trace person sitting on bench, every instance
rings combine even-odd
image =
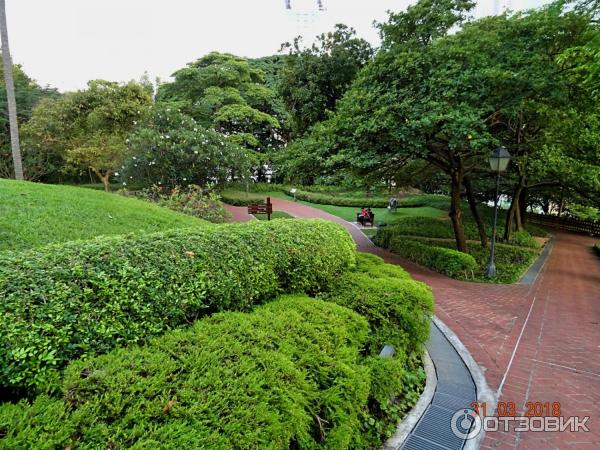
[[[364,207],[362,207],[360,212],[357,216],[357,222],[364,226],[365,224],[365,222],[369,220],[369,215],[367,209]]]

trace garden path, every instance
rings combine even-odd
[[[547,262],[533,284],[498,285],[463,282],[438,274],[375,246],[354,224],[310,206],[272,197],[274,210],[284,211],[296,217],[326,219],[343,225],[355,239],[358,250],[375,254],[390,263],[401,265],[415,278],[431,286],[436,300],[436,314],[460,339],[483,370],[488,384],[498,395],[500,402],[514,402],[517,416],[526,411],[527,402],[560,402],[562,416],[590,416],[587,422],[590,432],[488,432],[482,448],[497,449],[600,449],[600,260],[591,249],[595,239],[584,236],[554,231],[555,243]],[[251,220],[242,208],[228,207],[234,214],[235,220]]]

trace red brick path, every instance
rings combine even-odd
[[[490,387],[499,392],[500,402],[515,402],[517,415],[525,410],[526,402],[560,402],[562,416],[591,416],[587,423],[590,432],[570,433],[566,432],[488,433],[482,448],[501,449],[600,449],[600,258],[590,249],[595,239],[568,233],[554,232],[555,244],[543,270],[533,285],[494,285],[463,282],[447,278],[374,246],[356,226],[337,217],[306,205],[273,198],[274,208],[302,218],[321,218],[339,223],[347,228],[355,239],[359,250],[377,254],[388,262],[401,265],[415,278],[431,285],[436,301],[436,315],[454,331],[484,371]],[[249,219],[245,211],[237,209],[234,217],[238,220]]]

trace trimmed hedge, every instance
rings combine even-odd
[[[30,407],[25,400],[17,405],[3,404],[0,411],[0,447],[13,448],[272,448],[277,449],[300,448],[377,448],[394,429],[400,417],[417,402],[425,377],[420,361],[433,309],[433,297],[428,287],[411,279],[401,268],[386,264],[376,256],[359,254],[356,269],[346,272],[333,283],[331,292],[321,294],[319,300],[298,296],[288,296],[255,309],[252,313],[221,313],[199,320],[189,329],[170,332],[149,342],[146,346],[115,350],[110,354],[71,363],[65,372],[62,400],[40,395]],[[397,354],[391,358],[377,357],[384,344],[394,344]]]
[[[412,217],[401,217],[391,225],[382,230],[378,237],[383,247],[388,247],[391,237],[396,236],[412,236],[447,239],[454,239],[455,235],[451,222],[448,218]],[[512,244],[524,247],[533,248],[540,248],[540,246],[530,234],[526,231],[514,232]],[[471,218],[465,218],[464,223],[465,236],[469,240],[480,241],[479,232],[476,224]],[[491,235],[491,229],[487,229],[488,234]]]
[[[106,237],[93,240],[49,246],[40,250],[0,255],[0,349],[0,383],[4,388],[25,387],[31,390],[50,389],[57,384],[58,371],[71,359],[107,352],[117,346],[143,342],[173,327],[190,323],[200,316],[223,310],[246,310],[283,292],[318,292],[325,289],[344,269],[355,262],[355,245],[349,234],[339,225],[319,220],[263,222],[174,231],[138,236]]]
[[[368,332],[367,322],[351,310],[326,302],[298,297],[283,299],[266,305],[251,313],[222,313],[199,321],[189,329],[172,332],[150,342],[147,346],[119,350],[93,359],[74,362],[66,369],[63,387],[64,399],[54,400],[41,396],[29,408],[24,404],[0,406],[0,444],[9,448],[204,448],[219,449],[242,448],[361,448],[360,419],[367,402],[370,385],[369,369],[360,364],[360,351]]]
[[[435,246],[435,243],[426,244],[417,240],[407,239],[399,237],[393,237],[390,242],[389,249],[393,252],[412,261],[453,278],[473,278],[473,272],[477,267],[477,263],[471,255],[452,249]]]
[[[243,191],[225,190],[219,193],[222,201],[227,204],[235,206],[246,206],[252,204],[264,203],[266,199],[266,195],[258,193],[247,193]]]
[[[599,243],[595,245],[594,248],[599,256],[600,254],[600,243]]]
[[[386,207],[388,204],[389,198],[380,196],[368,197],[351,197],[326,193],[319,193],[306,191],[298,189],[295,194],[296,199],[312,203],[338,206],[361,207],[369,207],[373,208],[378,207]],[[294,195],[289,188],[284,191],[289,196],[293,197]]]

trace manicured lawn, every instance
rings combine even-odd
[[[150,232],[207,224],[204,221],[163,208],[144,201],[89,189],[0,179],[0,251],[28,249],[51,243],[90,238],[101,235],[113,235],[139,231]]]
[[[388,223],[392,223],[400,218],[414,216],[435,218],[447,215],[447,213],[437,208],[427,207],[403,208],[398,208],[396,213],[392,213],[385,208],[374,208],[372,209],[375,214],[375,225],[381,221]],[[322,210],[351,222],[356,222],[356,215],[360,210],[360,208],[315,204],[301,201],[299,202]]]

